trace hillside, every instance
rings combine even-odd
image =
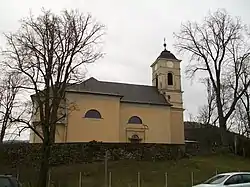
[[[183,159],[178,161],[152,162],[124,161],[108,162],[108,168],[112,173],[112,186],[117,187],[129,187],[127,186],[136,187],[137,185],[137,172],[140,172],[142,182],[141,187],[164,187],[165,173],[166,171],[168,174],[168,187],[182,187],[191,186],[191,174],[193,171],[194,183],[196,183],[204,180],[216,173],[216,169],[218,172],[237,171],[243,171],[250,170],[250,160],[230,155],[226,156],[221,155],[219,156],[214,155],[212,156],[202,156]],[[67,187],[78,187],[79,180],[79,173],[81,170],[83,177],[82,182],[82,186],[95,187],[99,187],[104,186],[104,163],[99,162],[99,163],[64,166],[53,168],[51,176],[54,186]],[[24,187],[29,186],[28,183],[36,180],[34,170],[23,167],[19,172],[20,180],[24,182]],[[0,167],[0,172],[5,172],[9,169],[8,173],[15,172],[15,169],[11,169],[3,166]]]

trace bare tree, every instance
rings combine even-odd
[[[235,125],[233,125],[231,130],[232,130],[241,135],[248,136],[248,128],[246,114],[243,104],[240,102],[238,102],[236,106],[236,109],[233,115],[232,116],[232,123]]]
[[[1,126],[0,133],[0,143],[3,143],[4,137],[9,134],[7,134],[7,130],[11,128],[16,128],[18,127],[11,126],[11,121],[12,115],[15,109],[19,106],[17,98],[17,96],[20,90],[19,86],[22,84],[22,79],[20,79],[20,74],[16,72],[6,72],[6,69],[5,72],[2,76],[2,79],[0,83],[0,128]]]
[[[227,121],[234,111],[237,103],[247,89],[239,84],[239,78],[243,70],[242,65],[249,56],[249,39],[246,28],[238,18],[233,18],[224,10],[219,10],[208,15],[201,24],[188,22],[182,25],[180,32],[174,34],[177,40],[175,47],[181,52],[187,52],[191,57],[190,63],[186,71],[189,76],[192,77],[199,72],[204,72],[206,76],[208,76],[211,82],[212,87],[215,93],[217,113],[219,120],[219,126],[223,129],[227,129]],[[250,80],[247,81],[247,87],[250,83]],[[225,92],[225,90],[232,90],[229,92]]]
[[[243,65],[244,72],[243,70],[242,73],[239,79],[239,84],[240,84],[245,88],[246,88],[243,95],[242,96],[236,106],[236,112],[235,116],[236,120],[235,119],[237,125],[238,131],[240,131],[242,135],[249,136],[250,131],[250,89],[248,83],[248,82],[250,78],[250,58],[248,58]]]
[[[211,125],[216,125],[216,123],[218,119],[219,118],[215,116],[216,103],[215,100],[215,94],[212,87],[211,86],[210,80],[209,78],[205,78],[203,81],[204,84],[206,88],[206,103],[202,106],[199,109],[197,119],[199,123]]]
[[[93,19],[89,14],[85,15],[76,11],[63,11],[59,16],[51,12],[43,9],[42,15],[37,17],[31,16],[23,20],[20,30],[15,33],[5,34],[8,46],[4,53],[5,57],[5,65],[10,68],[22,74],[26,84],[21,87],[28,91],[33,91],[32,99],[33,109],[33,115],[38,114],[39,121],[34,124],[26,120],[19,118],[12,121],[15,122],[22,122],[29,126],[35,134],[41,138],[42,142],[42,149],[41,147],[42,158],[40,170],[40,174],[37,187],[45,187],[47,184],[49,166],[49,158],[51,155],[51,147],[55,140],[56,127],[57,123],[65,117],[66,113],[60,114],[60,106],[65,106],[65,93],[67,85],[83,81],[84,74],[83,70],[84,64],[93,63],[102,56],[100,45],[102,42],[101,40],[104,33],[104,26]]]
[[[236,108],[238,111],[237,115],[238,119],[237,122],[242,122],[238,125],[242,130],[242,134],[248,137],[250,136],[250,96],[248,92],[246,93],[245,93],[243,98],[241,98],[241,100],[239,104],[238,104]]]

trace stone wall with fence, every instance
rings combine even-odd
[[[93,141],[88,143],[69,143],[57,144],[53,145],[52,150],[52,155],[50,159],[51,165],[76,164],[74,163],[87,163],[104,160],[105,155],[107,152],[108,160],[135,160],[150,161],[165,160],[178,159],[183,157],[185,153],[184,145],[160,144],[140,144],[118,143],[107,143],[97,142]],[[16,168],[18,165],[37,166],[41,156],[40,152],[41,144],[17,143],[13,144],[6,144],[0,145],[0,158],[1,164],[7,165],[11,165]]]
[[[81,163],[89,163],[104,160],[105,154],[107,151],[109,160],[138,160],[147,161],[168,160],[179,159],[188,156],[193,155],[210,154],[222,152],[231,153],[236,153],[242,156],[250,157],[250,141],[246,138],[230,132],[224,132],[223,136],[227,139],[228,145],[224,146],[221,141],[221,132],[219,128],[186,128],[185,133],[186,139],[192,140],[183,145],[167,144],[144,144],[116,143],[110,143],[96,142],[94,141],[86,143],[65,143],[52,145],[52,155],[50,159],[51,165],[59,165]],[[40,152],[41,144],[17,143],[9,143],[0,145],[0,165],[9,165],[16,167],[19,165],[38,166],[41,156]],[[236,139],[236,145],[235,142],[235,137]]]

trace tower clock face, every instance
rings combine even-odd
[[[167,63],[167,67],[168,67],[172,68],[173,66],[173,62],[172,61],[168,61]]]

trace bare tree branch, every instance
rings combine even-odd
[[[190,56],[190,63],[186,71],[186,72],[189,77],[193,77],[198,72],[206,72],[205,76],[208,76],[215,95],[215,101],[220,128],[227,129],[227,122],[228,120],[235,110],[236,105],[244,93],[246,87],[241,86],[239,83],[239,78],[243,71],[243,64],[250,54],[249,36],[247,33],[246,26],[241,23],[240,19],[231,17],[225,10],[219,10],[208,15],[201,24],[188,22],[182,25],[179,33],[175,33],[174,35],[177,41],[175,47],[182,53],[188,53]],[[247,80],[247,87],[250,83],[250,79]]]
[[[66,113],[61,111],[68,110],[65,95],[66,90],[69,85],[76,83],[76,81],[83,81],[84,74],[82,69],[85,64],[93,63],[103,56],[101,49],[102,38],[104,34],[104,25],[99,23],[89,14],[83,14],[76,11],[63,10],[59,16],[49,11],[43,10],[41,16],[35,17],[31,15],[27,18],[22,20],[22,24],[20,30],[15,33],[5,34],[8,46],[4,52],[5,57],[4,66],[14,70],[21,74],[25,84],[19,85],[19,89],[33,92],[31,97],[32,103],[32,110],[31,115],[33,120],[25,119],[22,117],[24,114],[11,118],[11,123],[21,123],[32,130],[42,141],[42,149],[43,157],[41,165],[39,181],[37,186],[42,187],[46,186],[47,174],[49,167],[49,159],[51,152],[51,146],[55,141],[55,137],[57,124],[62,122],[66,118]]]
[[[1,126],[0,133],[0,143],[3,143],[3,141],[7,133],[7,130],[11,128],[16,128],[10,123],[10,119],[13,115],[13,111],[18,108],[18,104],[17,97],[20,92],[19,85],[23,84],[20,74],[16,72],[5,69],[5,74],[1,76],[4,78],[0,81],[0,128]]]

